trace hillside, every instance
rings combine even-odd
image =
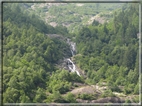
[[[121,7],[110,4],[107,5],[103,4],[99,5],[102,10],[98,9],[97,13],[92,12],[91,10],[95,4],[62,4],[38,4],[16,3],[4,3],[3,6],[3,27],[2,25],[3,35],[2,39],[3,45],[3,103],[138,103],[139,101],[139,80],[140,77],[139,72],[139,40],[138,31],[139,19],[138,4],[126,4]],[[75,33],[69,33],[72,29],[61,26],[61,25],[54,27],[50,25],[50,21],[55,17],[54,21],[58,21],[58,24],[64,24],[64,22],[79,22],[80,24],[76,23],[73,27],[82,26],[76,29]],[[44,18],[46,17],[39,17],[45,12],[39,12],[40,16],[37,12],[40,7],[47,9],[46,6],[48,7],[48,12],[49,22],[45,23]],[[86,20],[76,21],[76,17],[71,17],[74,19],[66,18],[69,20],[65,20],[66,15],[67,17],[69,11],[71,15],[79,13],[79,17],[88,17]],[[101,24],[96,17],[100,16],[101,12],[105,12],[101,15],[109,22]],[[65,9],[66,6],[66,11],[62,12],[63,14],[55,13],[54,9],[57,11],[61,11]],[[116,9],[109,17],[107,12]],[[82,10],[84,5],[90,9],[87,10]],[[87,23],[90,16],[93,17],[91,22]],[[64,17],[58,17],[58,15],[63,15]],[[108,10],[105,11],[105,5]]]
[[[102,4],[104,3],[39,3],[31,4],[27,3],[29,4],[25,4],[28,8],[29,11],[36,14],[41,17],[44,21],[54,27],[57,26],[63,25],[64,26],[70,31],[68,32],[75,32],[82,28],[81,27],[81,26],[88,25],[92,23],[94,19],[95,19],[101,23],[102,24],[109,21],[113,18],[113,10],[115,10],[122,7],[123,4],[107,3]]]
[[[58,40],[49,38],[46,34],[52,34],[53,32],[57,34],[61,34],[57,30],[50,26],[45,24],[35,16],[23,12],[22,9],[19,4],[4,4],[3,13],[4,13],[3,18],[3,72],[3,97],[4,95],[3,102],[5,103],[26,102],[42,102],[44,98],[45,100],[46,98],[46,94],[47,81],[49,81],[50,75],[53,72],[57,70],[57,69],[56,65],[59,60],[62,59],[67,56],[68,57],[70,53],[68,53],[69,45],[68,45],[62,40]],[[42,89],[42,94],[41,92]]]

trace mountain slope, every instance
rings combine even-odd
[[[86,25],[87,25],[91,23],[92,22],[91,19],[98,15],[97,20],[102,23],[107,22],[112,19],[113,15],[113,13],[112,15],[113,10],[120,8],[122,5],[123,4],[119,4],[109,3],[111,4],[103,3],[37,3],[39,4],[34,3],[36,4],[31,4],[31,8],[29,7],[28,9],[29,11],[34,13],[41,17],[45,22],[50,24],[51,25],[55,27],[55,26],[62,25],[68,28],[69,32],[75,32],[82,28],[80,27]],[[25,4],[28,5],[30,5],[29,4]],[[101,20],[103,21],[100,21]]]
[[[21,9],[19,4],[4,4],[3,13],[3,67],[3,101],[5,103],[34,102],[42,102],[47,98],[46,96],[47,82],[49,81],[51,73],[57,70],[57,67],[54,65],[61,59],[66,56],[68,49],[69,51],[69,46],[62,40],[58,40],[49,38],[46,34],[57,33],[61,33],[52,27],[48,25],[44,24],[44,22],[40,20],[36,17],[31,16],[27,13],[23,13]],[[67,82],[61,82],[66,85],[69,83]],[[68,90],[70,86],[65,89]]]
[[[61,26],[53,27],[47,24],[42,20],[41,21],[40,16],[32,14],[30,11],[32,4],[18,3],[4,3],[3,8],[3,78],[3,102],[6,103],[69,103],[88,102],[92,103],[103,102],[113,102],[111,103],[120,102],[130,102],[139,103],[139,85],[138,62],[139,58],[138,51],[138,43],[139,37],[137,36],[138,30],[138,4],[129,4],[114,12],[112,20],[107,23],[103,24],[99,24],[98,21],[92,19],[93,23],[91,24],[80,27],[77,34],[69,34],[66,28]],[[79,69],[85,76],[79,76],[75,73],[71,73],[64,69],[60,69],[56,66],[59,66],[66,57],[69,58],[71,54],[69,45],[64,41],[70,39],[74,43],[76,43],[77,52],[74,56],[70,58]],[[57,11],[67,6],[66,4],[58,4],[62,6],[58,8],[53,6],[53,8]],[[70,8],[74,8],[83,6],[85,5],[79,4],[70,4]],[[91,12],[87,14],[86,13],[82,13],[84,16],[95,15]],[[75,18],[66,21],[79,21]],[[64,23],[64,18],[62,18],[61,24]],[[70,63],[65,62],[65,65],[70,65]],[[92,5],[88,4],[87,3],[86,8],[90,6]],[[34,11],[39,11],[36,7]],[[75,13],[69,13],[73,15]],[[82,11],[78,10],[79,13]]]
[[[139,39],[137,35],[138,33],[138,8],[137,4],[133,5],[129,5],[124,10],[122,9],[119,13],[115,15],[114,20],[112,23],[108,23],[103,25],[90,25],[89,27],[85,27],[78,33],[76,39],[78,55],[75,57],[76,62],[81,69],[84,70],[85,73],[88,78],[87,82],[93,84],[105,82],[109,88],[113,91],[122,92],[126,94],[131,94],[135,93],[138,94],[138,91],[136,91],[139,82],[138,78],[139,78],[138,58],[139,54]],[[120,85],[121,86],[125,87],[122,89],[118,89],[121,88]]]

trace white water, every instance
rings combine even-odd
[[[72,72],[76,72],[78,76],[79,75],[80,77],[80,73],[79,73],[77,69],[76,71],[76,67],[74,63],[69,59],[67,59],[69,63],[70,62],[72,65],[74,67],[71,67],[71,65],[68,65],[68,67],[71,71]]]
[[[71,72],[76,72],[78,76],[79,75],[80,76],[80,73],[78,72],[78,70],[76,70],[76,67],[75,64],[73,62],[70,58],[66,60],[68,61],[68,68],[71,70]],[[67,39],[67,42],[70,45],[71,52],[73,57],[75,55],[75,52],[76,52],[75,43],[72,42],[70,42],[70,39]],[[71,63],[69,64],[69,63]],[[71,66],[73,66],[71,67]],[[71,65],[70,64],[71,64]]]
[[[75,72],[75,66],[73,62],[69,59],[68,60],[67,58],[68,62],[72,63],[73,69],[69,64],[68,66],[71,71],[72,69],[72,72]]]

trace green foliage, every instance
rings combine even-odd
[[[57,92],[55,92],[47,97],[47,100],[44,101],[48,103],[54,102],[59,103],[64,103],[65,100],[64,99],[59,92],[55,91]]]
[[[4,103],[17,103],[33,102],[37,103],[38,102],[43,102],[47,98],[45,90],[47,87],[46,83],[51,79],[50,77],[50,73],[57,70],[56,69],[55,64],[57,63],[59,59],[61,59],[66,56],[66,52],[69,48],[69,47],[64,41],[60,40],[57,41],[48,37],[43,33],[52,33],[52,31],[55,33],[60,33],[52,27],[47,25],[36,16],[35,15],[31,15],[26,11],[24,12],[22,11],[23,7],[19,4],[15,4],[5,3],[3,6],[3,22],[3,55],[3,68],[4,66],[3,73],[4,78],[3,82],[4,92],[4,97],[3,99]],[[70,86],[71,88],[71,83],[70,83],[65,79],[63,83],[61,80],[59,82],[53,81],[58,84],[53,87],[53,91],[58,91],[58,90],[62,93],[64,93],[69,90]],[[68,78],[68,73],[63,74],[65,75],[59,76]],[[66,30],[66,32],[61,28],[60,32],[68,33]]]
[[[139,86],[141,85],[137,84],[134,89],[134,94],[139,94]]]
[[[6,91],[3,95],[4,95],[3,102],[6,103],[10,103],[21,102],[19,101],[20,91],[14,88],[8,87]],[[12,96],[11,97],[11,95],[12,95]]]
[[[126,98],[125,103],[131,103],[131,102],[128,98],[127,100]]]
[[[63,94],[70,90],[70,89],[72,85],[71,81],[72,82],[83,82],[83,79],[80,77],[75,73],[69,73],[68,71],[64,70],[58,70],[54,73],[53,73],[49,80],[49,82],[47,82],[48,88],[47,88],[49,92],[52,92],[50,93],[57,91],[59,91],[59,93]]]
[[[94,26],[98,26],[99,24],[99,22],[95,20],[94,20],[92,24]]]
[[[45,90],[41,88],[38,88],[37,92],[36,90],[36,96],[34,98],[33,102],[37,103],[38,101],[38,103],[43,102],[44,98],[45,100],[46,98]]]
[[[102,97],[111,97],[116,96],[111,92],[122,92],[127,95],[130,94],[139,94],[139,81],[138,83],[139,76],[138,74],[139,70],[139,66],[138,62],[139,58],[138,49],[138,40],[137,36],[138,30],[138,5],[127,5],[122,8],[117,14],[114,14],[114,19],[112,22],[101,25],[94,21],[92,25],[77,28],[79,29],[78,34],[68,34],[68,29],[60,25],[64,21],[62,18],[62,14],[58,14],[67,6],[58,8],[56,7],[51,7],[48,11],[48,8],[37,9],[38,13],[42,12],[50,11],[52,15],[55,11],[60,23],[56,28],[50,27],[52,26],[46,24],[36,15],[30,13],[24,8],[30,8],[31,4],[27,5],[27,4],[14,3],[12,4],[8,3],[4,3],[3,6],[3,28],[2,26],[3,32],[3,98],[3,103],[12,103],[49,102],[57,102],[61,103],[68,102],[68,103],[72,102],[76,103],[76,99],[74,95],[68,92],[72,89],[72,83],[77,82],[83,83],[94,84],[105,81],[109,89],[105,91],[102,95]],[[52,33],[62,35],[66,37],[69,37],[75,41],[77,46],[77,55],[74,57],[77,65],[84,71],[86,78],[80,77],[75,73],[70,73],[65,70],[59,70],[56,66],[59,60],[70,55],[69,51],[68,53],[69,47],[64,41],[60,39],[52,38],[48,37],[47,34],[54,34]],[[86,7],[92,10],[88,12],[88,10],[81,7],[76,11],[84,15],[93,14],[97,14],[94,13],[90,4],[85,4],[85,8]],[[70,14],[72,14],[72,17],[69,16],[65,21],[70,23],[74,21],[77,22],[81,22],[80,15],[74,18],[73,16],[74,12],[70,10]],[[94,94],[82,94],[77,97],[86,100],[91,100],[96,99]],[[67,93],[66,98],[61,95]],[[96,8],[102,8],[101,6],[96,5]],[[74,7],[71,3],[70,8]],[[131,101],[126,100],[127,103]],[[137,97],[135,101],[138,101]]]
[[[108,20],[111,20],[113,18],[112,14],[108,13],[111,12],[111,11],[121,7],[122,6],[121,4],[107,3],[80,3],[82,4],[74,3],[66,3],[64,4],[52,3],[53,5],[48,4],[44,5],[43,3],[34,3],[34,5],[30,6],[35,8],[29,8],[28,9],[30,13],[34,13],[39,16],[45,21],[48,23],[54,22],[58,24],[56,25],[65,25],[69,31],[70,32],[78,32],[78,29],[79,31],[81,27],[88,24],[88,20],[89,20],[97,14],[102,14],[103,12],[103,16]],[[24,4],[28,4],[30,3],[26,3]],[[48,20],[45,19],[49,18],[48,19]]]
[[[129,85],[124,87],[124,93],[126,94],[130,94],[134,92],[135,84],[129,84]]]
[[[92,100],[96,99],[96,98],[94,94],[88,94],[82,93],[84,94],[78,94],[78,96],[76,96],[80,99],[87,100]]]
[[[115,97],[115,96],[112,92],[111,90],[105,90],[107,91],[103,91],[105,92],[100,96],[104,98],[105,97]]]
[[[139,96],[136,96],[133,101],[135,103],[139,103]]]
[[[117,85],[112,82],[108,82],[108,85],[107,85],[111,91],[121,92],[119,91],[121,91],[119,87],[117,86],[119,85]]]
[[[75,96],[71,93],[67,93],[67,95],[65,97],[66,101],[70,103],[76,103],[76,101]]]
[[[138,40],[137,36],[138,30],[138,21],[136,16],[134,19],[134,16],[138,15],[138,11],[137,4],[133,5],[132,4],[128,5],[125,5],[122,10],[121,10],[116,14],[114,14],[114,19],[112,22],[103,24],[104,25],[98,25],[96,21],[91,25],[82,28],[77,35],[76,39],[77,49],[77,53],[80,55],[75,56],[76,63],[77,63],[79,67],[83,70],[88,78],[87,78],[86,82],[90,84],[90,83],[95,84],[104,79],[108,82],[109,82],[108,85],[112,91],[122,92],[126,94],[129,94],[134,93],[134,87],[138,82]],[[120,86],[124,86],[125,90],[119,88]],[[137,88],[135,88],[135,93],[137,92]]]

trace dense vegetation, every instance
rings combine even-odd
[[[88,20],[98,14],[99,13],[103,18],[105,15],[105,20],[109,20],[113,18],[112,13],[110,14],[111,11],[121,7],[123,5],[119,4],[116,4],[112,3],[108,4],[104,3],[60,3],[51,3],[50,5],[48,4],[43,3],[39,4],[25,4],[28,9],[32,12],[40,16],[42,18],[40,19],[46,20],[47,23],[51,23],[53,22],[58,25],[62,25],[66,26],[70,33],[71,32],[75,32],[79,30],[80,30],[83,25],[87,25],[88,24]],[[29,7],[31,6],[32,8]],[[108,12],[109,10],[109,14]]]
[[[69,81],[73,80],[77,77],[79,82],[80,81],[78,77],[76,74],[68,74],[70,73],[66,71],[64,72],[58,71],[54,74],[53,74],[57,69],[57,67],[55,67],[55,62],[56,64],[58,60],[63,58],[65,53],[69,50],[69,46],[63,41],[54,39],[51,39],[44,34],[44,33],[48,34],[54,33],[61,34],[61,31],[65,34],[67,33],[64,30],[57,31],[60,30],[57,28],[55,29],[52,27],[44,24],[44,22],[40,20],[35,16],[27,13],[23,13],[18,4],[4,4],[3,7],[3,14],[4,12],[3,19],[3,90],[4,94],[3,95],[3,99],[4,103],[25,102],[42,102],[48,98],[48,97],[45,92],[49,92],[54,93],[55,91],[59,91],[59,93],[63,93],[67,91],[68,91],[71,86],[71,84]],[[70,80],[66,80],[65,81],[66,77],[71,79]],[[60,81],[55,79],[59,77]],[[55,99],[51,99],[52,101]],[[51,75],[52,72],[52,77]],[[70,77],[68,76],[71,75]]]
[[[106,23],[102,25],[95,21],[90,25],[86,27],[85,26],[76,34],[69,34],[66,27],[61,26],[53,27],[45,23],[40,17],[25,9],[25,8],[29,8],[33,4],[11,3],[3,3],[3,39],[2,37],[3,44],[3,102],[6,103],[38,103],[42,103],[44,102],[49,103],[53,102],[72,103],[77,103],[76,99],[89,100],[95,100],[99,98],[110,97],[116,96],[111,92],[121,92],[127,95],[139,95],[139,67],[138,69],[139,63],[138,64],[139,57],[138,50],[139,40],[137,36],[138,30],[138,8],[137,4],[130,4],[126,5],[119,11],[115,12],[114,17],[112,22]],[[46,35],[49,34],[59,34],[64,37],[68,37],[70,38],[75,37],[74,41],[76,42],[77,48],[77,54],[73,57],[76,63],[81,70],[85,72],[85,77],[81,76],[80,78],[76,73],[70,73],[66,70],[62,70],[57,67],[58,61],[69,55],[69,45],[65,41],[61,39],[51,38]],[[70,91],[78,86],[73,83],[79,83],[89,85],[93,85],[104,82],[109,88],[102,95],[94,94],[87,94],[73,95]],[[87,13],[90,15],[91,13]]]
[[[139,53],[138,55],[139,46],[138,42],[139,40],[137,35],[138,31],[138,18],[139,20],[138,13],[138,6],[136,5],[125,5],[119,12],[115,14],[113,22],[104,24],[105,25],[100,25],[96,22],[94,20],[93,24],[88,27],[83,27],[77,35],[76,39],[77,45],[77,50],[80,55],[76,56],[76,61],[78,65],[81,69],[85,70],[86,74],[86,76],[90,79],[86,80],[88,83],[95,84],[102,81],[106,82],[112,91],[124,92],[126,94],[135,93],[133,94],[138,94],[139,92],[138,88],[139,82],[138,84],[139,74],[138,61]],[[124,89],[119,90],[119,86],[124,86]]]

